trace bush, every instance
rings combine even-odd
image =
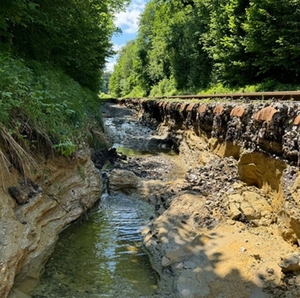
[[[130,98],[137,97],[145,97],[146,95],[146,93],[141,86],[134,86],[130,93],[124,97]]]
[[[161,80],[158,84],[152,87],[150,94],[150,96],[169,96],[176,95],[178,92],[176,88],[176,86],[173,76],[172,78],[172,75],[170,79],[165,78]]]
[[[33,61],[27,62],[21,59],[14,58],[8,54],[4,53],[0,53],[0,121],[8,130],[15,140],[24,145],[29,149],[43,142],[48,146],[56,149],[61,153],[65,155],[69,155],[76,151],[79,144],[85,141],[85,132],[95,125],[102,125],[98,103],[98,98],[96,94],[87,89],[85,89],[61,71],[54,68],[47,64]]]

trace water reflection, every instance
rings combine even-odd
[[[41,283],[32,294],[33,298],[56,297],[74,298],[89,297],[150,297],[155,291],[157,283],[157,277],[151,266],[149,259],[142,249],[141,244],[141,230],[153,212],[152,207],[145,202],[124,196],[115,196],[106,198],[99,207],[92,212],[88,221],[74,224],[64,231],[61,235],[55,251],[47,265],[45,273],[42,278]]]

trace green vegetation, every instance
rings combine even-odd
[[[0,53],[0,117],[1,125],[5,126],[12,137],[27,150],[31,150],[44,143],[48,147],[56,148],[59,152],[65,155],[71,155],[85,138],[85,135],[94,124],[101,128],[101,123],[97,117],[98,103],[98,99],[95,93],[82,87],[68,76],[61,71],[55,69],[49,65],[38,62],[13,58],[7,54]]]
[[[11,163],[24,173],[34,161],[29,152],[36,150],[52,149],[66,156],[70,155],[89,142],[94,144],[101,145],[93,140],[93,132],[102,129],[102,123],[99,111],[99,98],[97,94],[107,78],[103,78],[103,71],[107,58],[113,54],[111,40],[112,34],[117,30],[113,24],[113,17],[128,1],[122,0],[1,0],[0,5],[0,141],[1,145],[0,158],[6,166]],[[10,155],[8,159],[6,152]]]
[[[50,62],[52,64],[59,67],[81,85],[97,92],[99,91],[102,71],[105,65],[105,59],[112,54],[110,37],[116,29],[113,24],[113,15],[117,10],[121,9],[123,4],[126,0],[35,0],[2,0],[0,4],[0,38],[3,48],[8,48],[13,54],[17,54],[26,59],[31,59]]]
[[[300,0],[171,0],[150,0],[141,16],[139,30],[136,40],[130,42],[120,51],[118,61],[110,80],[109,89],[113,96],[122,97],[206,93],[246,91],[298,90],[300,85],[300,53],[299,49],[300,39],[299,31],[300,25]]]

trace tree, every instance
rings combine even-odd
[[[170,25],[170,34],[168,37],[168,51],[170,56],[171,66],[171,72],[176,82],[177,88],[180,90],[190,90],[194,92],[200,88],[204,88],[209,84],[211,69],[211,60],[203,47],[203,43],[201,36],[207,32],[207,12],[204,6],[198,5],[197,3],[189,6],[184,5],[185,9],[181,9],[176,12],[176,17],[170,18],[172,21]]]
[[[8,0],[5,0],[0,3],[0,31],[2,43],[7,43],[18,54],[28,58],[43,61],[48,61],[56,65],[61,68],[74,79],[82,85],[87,87],[95,91],[99,90],[102,70],[105,65],[105,59],[114,53],[111,51],[112,45],[110,40],[111,36],[116,29],[113,24],[113,15],[116,10],[121,8],[126,1],[120,0],[117,1],[107,0],[16,0],[9,4]],[[21,14],[19,8],[23,8]]]
[[[133,61],[136,57],[136,45],[135,41],[130,41],[120,50],[118,59],[111,77],[109,85],[109,89],[112,94],[118,97],[123,97],[129,94],[133,90],[136,85],[136,74],[133,67]]]
[[[299,33],[300,23],[300,0],[294,0],[289,1],[281,0],[274,1],[268,0],[252,0],[250,5],[246,12],[246,20],[243,26],[246,33],[244,45],[246,52],[255,56],[253,63],[258,69],[258,77],[262,79],[267,78],[276,80],[285,83],[295,83],[299,81],[300,69],[299,61],[300,57],[299,44],[300,46],[300,37]]]
[[[206,30],[205,17],[202,10],[194,4],[189,6],[187,2],[172,0],[174,1],[165,1],[153,0],[148,3],[140,19],[139,30],[136,45],[136,52],[138,56],[134,65],[135,72],[138,77],[136,81],[139,86],[148,94],[153,86],[157,85],[163,80],[170,80],[173,87],[173,80],[179,91],[190,90],[206,86],[210,76],[211,64],[207,54],[204,50],[200,38],[202,33]]]
[[[273,81],[281,83],[297,83],[299,79],[300,66],[298,62],[300,58],[300,37],[298,33],[300,26],[300,0],[192,0],[152,0],[147,3],[145,11],[141,16],[140,27],[134,51],[131,57],[132,64],[131,83],[126,85],[144,90],[148,94],[157,94],[168,86],[175,87],[178,93],[185,92],[198,92],[202,89],[219,83],[234,88],[239,88],[249,85],[258,84],[265,80]]]
[[[103,83],[101,88],[101,92],[105,93],[106,94],[108,93],[109,89],[109,81],[112,74],[112,71],[104,71],[103,76]]]
[[[245,14],[246,10],[249,6],[249,0],[218,0],[208,1],[204,0],[203,3],[209,12],[208,31],[202,37],[205,49],[213,61],[212,79],[214,84],[219,82],[233,86],[238,86],[253,83],[255,79],[256,69],[252,63],[253,61],[251,53],[246,53],[244,45],[245,33],[243,26],[245,19]]]
[[[154,22],[155,24],[157,16],[157,1],[151,1],[147,3],[147,4],[143,12],[140,17],[139,27],[137,41],[137,61],[140,61],[136,65],[136,70],[139,75],[138,80],[139,84],[146,94],[149,94],[152,87],[154,85],[159,81],[158,74],[155,73],[155,70],[153,73],[154,64],[153,59],[155,56],[153,53],[153,45],[156,34]]]

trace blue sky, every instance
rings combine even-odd
[[[149,0],[131,0],[130,4],[125,11],[118,13],[115,17],[115,25],[122,29],[122,34],[120,34],[113,36],[112,40],[114,44],[114,49],[117,50],[126,44],[126,42],[135,38],[138,30],[138,22],[140,13],[144,10],[145,5]],[[106,70],[113,70],[113,67],[116,61],[116,57],[108,59],[106,66]]]

